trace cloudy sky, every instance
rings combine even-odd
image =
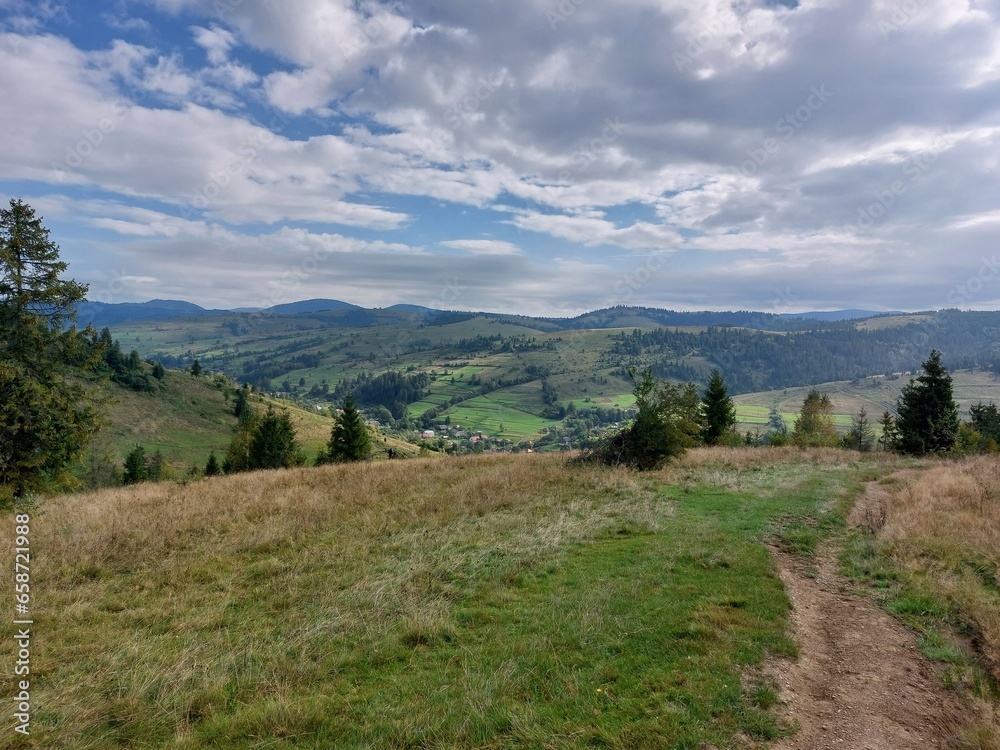
[[[750,309],[783,312],[854,307],[879,310],[1000,307],[1000,0],[138,0],[0,0],[0,170],[4,199],[22,197],[42,214],[74,277],[91,285],[91,299],[117,302],[183,298],[208,307],[258,307],[310,297],[332,297],[371,307],[406,302],[436,307],[564,315],[615,304],[645,304],[675,309]]]

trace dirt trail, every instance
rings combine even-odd
[[[834,549],[826,548],[807,561],[774,549],[774,557],[793,605],[794,636],[799,646],[799,659],[774,663],[771,672],[778,682],[786,719],[797,721],[802,729],[794,736],[775,744],[773,750],[820,750],[833,747],[842,750],[924,750],[953,747],[954,730],[962,713],[956,697],[944,689],[930,662],[918,652],[914,635],[870,601],[849,592],[849,583],[838,575]],[[877,507],[884,488],[872,483],[850,519],[860,523],[869,507]]]

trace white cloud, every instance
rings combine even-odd
[[[524,255],[523,251],[517,246],[510,242],[494,240],[451,240],[438,243],[442,246],[455,249],[464,250],[470,253],[488,255]]]
[[[1000,206],[1000,119],[996,107],[1000,12],[995,3],[934,0],[908,5],[886,0],[803,0],[795,6],[762,0],[640,0],[576,5],[553,20],[550,0],[471,4],[463,0],[420,0],[394,5],[374,0],[304,0],[293,7],[265,0],[212,3],[158,0],[123,8],[108,2],[107,35],[99,42],[85,36],[92,31],[43,6],[0,0],[9,12],[0,41],[1,165],[11,191],[28,181],[159,208],[153,212],[97,211],[74,220],[125,248],[194,239],[208,256],[211,242],[301,229],[307,236],[281,235],[293,247],[323,236],[368,243],[350,251],[437,265],[437,255],[462,263],[501,263],[510,275],[564,266],[577,279],[615,278],[639,252],[667,250],[677,267],[645,288],[650,300],[697,299],[696,292],[671,285],[723,278],[738,298],[737,274],[760,279],[745,294],[761,295],[765,276],[812,299],[820,287],[806,276],[821,271],[839,296],[848,283],[837,262],[872,273],[857,294],[934,295],[944,257],[973,266],[989,242]],[[524,300],[569,294],[544,276],[519,281]],[[398,293],[406,281],[371,264],[371,282],[352,281],[375,299],[379,279],[391,277]],[[476,226],[441,218],[455,204],[478,212]],[[832,92],[818,107],[809,103],[817,89]],[[135,269],[130,275],[169,279],[169,274]],[[122,31],[136,32],[142,45],[119,38]],[[542,235],[519,243],[518,230]]]
[[[227,62],[230,51],[236,43],[235,36],[230,32],[220,27],[206,28],[194,26],[191,29],[196,43],[205,50],[208,61],[213,65],[219,66]]]

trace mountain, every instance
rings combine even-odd
[[[898,311],[884,312],[855,309],[845,309],[847,310],[824,311],[817,311],[798,313],[787,313],[780,316],[784,318],[817,320],[822,321],[837,322],[847,320],[856,320],[889,315],[898,315],[905,314]]]
[[[264,311],[266,314],[279,315],[289,315],[318,312],[333,310],[346,310],[351,309],[358,310],[362,309],[360,306],[333,299],[312,299],[273,306]]]
[[[162,320],[203,315],[213,315],[228,314],[227,310],[209,310],[193,303],[179,300],[167,300],[155,299],[141,303],[107,303],[96,301],[85,301],[77,308],[77,326],[82,329],[89,324],[98,329],[139,321]]]

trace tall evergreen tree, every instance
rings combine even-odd
[[[82,367],[92,370],[100,356],[101,344],[95,335],[89,340],[67,324],[74,322],[76,305],[85,297],[87,286],[62,278],[68,265],[58,260],[59,249],[31,207],[19,200],[10,200],[9,208],[0,210],[0,496],[19,498],[62,473],[83,451],[100,422],[90,398],[79,382]]]
[[[360,413],[355,406],[353,396],[349,394],[345,400],[342,413],[338,417],[332,429],[327,452],[320,463],[325,462],[360,461],[369,458],[371,453],[371,441],[368,429]]]
[[[895,419],[892,413],[886,410],[879,420],[879,425],[882,433],[878,441],[879,448],[884,451],[892,451],[896,450],[898,441],[898,432]]]
[[[875,432],[872,426],[865,407],[862,407],[857,415],[852,418],[852,425],[843,439],[844,448],[861,452],[870,452],[875,445]]]
[[[897,428],[899,432],[898,447],[904,453],[915,455],[946,452],[952,448],[958,435],[959,423],[957,406],[953,398],[952,380],[942,362],[941,352],[933,349],[928,358],[922,365],[924,373],[906,385],[897,403]]]
[[[994,441],[994,443],[1000,444],[1000,411],[994,403],[985,405],[981,402],[970,407],[970,414],[972,427],[982,435],[985,439]]]
[[[252,408],[249,399],[249,387],[245,384],[236,391],[233,413],[241,422],[248,418],[252,413]]]
[[[724,436],[734,430],[736,423],[736,411],[735,406],[730,396],[725,382],[719,370],[715,368],[710,375],[705,392],[702,398],[702,409],[705,425],[702,435],[704,442],[709,445],[717,445]]]
[[[138,445],[125,456],[123,472],[123,482],[127,485],[143,482],[149,479],[146,454],[145,450],[142,446]]]
[[[288,411],[276,412],[270,407],[259,421],[249,446],[249,469],[260,469],[285,468],[301,465],[304,461],[303,455],[295,438],[295,430]]]
[[[798,418],[793,429],[792,438],[792,443],[801,447],[837,446],[839,439],[833,421],[833,407],[828,395],[812,389],[805,398]]]
[[[206,477],[216,476],[220,475],[222,471],[214,451],[211,451],[206,464],[204,472]]]

